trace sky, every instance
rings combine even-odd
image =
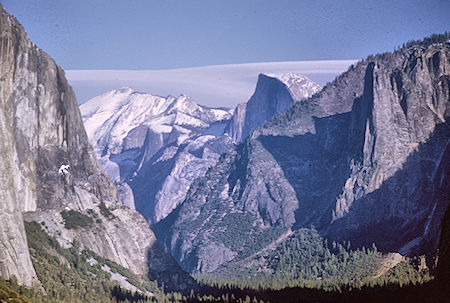
[[[356,61],[350,60],[322,60],[320,61],[303,61],[237,64],[219,65],[199,67],[161,70],[67,70],[66,75],[77,96],[77,100],[81,104],[96,96],[109,91],[123,87],[130,87],[135,91],[151,93],[155,95],[163,96],[184,94],[193,98],[197,103],[212,107],[233,107],[240,103],[248,101],[255,89],[259,73],[276,74],[287,72],[292,72],[305,75],[318,84],[323,85],[332,80]]]
[[[0,0],[7,11],[15,16],[24,26],[32,41],[48,53],[65,69],[125,69],[130,70],[167,69],[214,65],[282,61],[331,60],[341,59],[350,60],[364,58],[371,54],[389,51],[411,39],[420,39],[433,33],[439,33],[450,30],[450,0],[362,1],[336,0],[329,1],[289,0],[178,0],[5,0]]]

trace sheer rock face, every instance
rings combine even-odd
[[[98,163],[88,140],[74,94],[65,79],[64,72],[53,60],[30,41],[21,25],[0,7],[1,59],[0,93],[1,99],[0,115],[1,131],[0,147],[3,155],[0,164],[2,181],[0,187],[1,203],[0,224],[2,231],[0,238],[2,247],[0,265],[1,275],[5,277],[16,275],[21,283],[30,284],[36,277],[29,258],[21,211],[25,211],[26,219],[45,223],[46,231],[54,236],[65,246],[76,240],[83,247],[91,250],[124,266],[139,274],[147,274],[149,270],[147,259],[151,248],[155,243],[155,236],[139,213],[123,206],[119,201],[116,189]],[[89,226],[84,228],[66,229],[61,211],[75,210],[91,217],[94,222]],[[101,202],[112,211],[112,215],[100,209]]]
[[[16,58],[16,49],[30,47],[31,43],[27,41],[20,41],[20,36],[23,32],[23,28],[0,7],[0,111],[0,150],[2,157],[0,165],[0,273],[2,277],[9,278],[16,275],[19,283],[30,285],[37,281],[37,277],[31,262],[22,216],[22,210],[36,208],[36,190],[34,182],[29,182],[28,177],[33,174],[34,167],[21,159],[19,152],[21,148],[15,144],[16,130],[14,126],[17,122],[15,116],[16,103],[24,103],[24,100],[15,100],[11,95],[15,90],[16,83],[14,77],[21,61],[24,65],[25,57]],[[18,121],[20,125],[26,124],[22,121]]]
[[[214,272],[229,261],[236,261],[255,240],[274,239],[282,233],[275,231],[314,226],[331,240],[350,240],[354,246],[376,244],[381,250],[411,255],[425,253],[435,257],[439,236],[440,222],[448,204],[449,147],[450,129],[448,119],[450,112],[449,91],[450,79],[449,44],[440,43],[426,47],[418,46],[370,58],[357,64],[310,99],[294,103],[289,109],[254,131],[248,139],[220,159],[218,164],[192,186],[184,203],[155,229],[160,240],[185,269],[192,272]],[[230,214],[240,217],[239,232],[230,223]],[[199,247],[212,247],[207,251],[219,253],[205,253]]]
[[[365,85],[363,94],[351,113],[349,132],[354,134],[356,150],[353,159],[349,166],[350,173],[333,207],[333,223],[328,233],[340,239],[345,233],[363,243],[362,235],[380,243],[379,247],[394,249],[406,254],[411,253],[430,253],[437,248],[439,236],[439,223],[448,205],[448,198],[442,185],[448,182],[449,166],[449,148],[450,132],[448,118],[450,114],[450,57],[448,44],[439,44],[427,48],[417,47],[369,63],[365,75]],[[397,237],[391,239],[393,230]]]
[[[238,105],[232,118],[227,132],[234,142],[241,142],[256,128],[268,121],[277,114],[286,110],[295,101],[299,101],[310,97],[320,90],[320,86],[304,76],[292,73],[286,73],[281,75],[263,74],[259,74],[257,85],[254,93],[248,102]]]

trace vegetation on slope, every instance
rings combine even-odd
[[[273,249],[247,259],[242,262],[231,263],[210,274],[197,275],[196,278],[205,285],[213,285],[219,287],[233,287],[255,289],[273,289],[278,290],[288,287],[304,287],[331,290],[337,290],[343,287],[358,287],[391,284],[405,285],[409,283],[423,283],[431,279],[428,270],[417,265],[419,261],[412,259],[407,259],[383,275],[379,274],[381,266],[387,257],[377,250],[375,244],[370,248],[362,248],[352,249],[350,242],[338,243],[334,242],[330,244],[313,228],[302,228],[295,232]]]
[[[26,303],[31,303],[32,301],[28,298],[22,294],[24,288],[17,285],[17,279],[5,280],[1,278],[0,279],[0,302]]]
[[[39,279],[45,292],[28,289],[21,291],[35,302],[112,302],[123,301],[136,302],[150,299],[145,293],[150,292],[156,295],[160,293],[156,282],[150,281],[145,277],[135,275],[125,268],[90,251],[80,249],[75,242],[72,247],[65,249],[60,246],[57,240],[47,234],[37,222],[25,222],[32,261]],[[111,273],[116,273],[126,278],[128,282],[141,289],[141,293],[135,293],[122,289],[117,282],[111,280]]]
[[[0,299],[6,302],[197,302],[333,302],[341,300],[356,302],[360,300],[373,301],[385,298],[401,299],[426,294],[427,298],[439,300],[444,292],[439,282],[431,281],[427,269],[418,270],[418,260],[408,259],[390,270],[385,275],[375,278],[373,275],[382,256],[375,248],[352,250],[350,243],[331,243],[330,248],[327,242],[313,229],[300,229],[275,248],[264,255],[265,265],[270,264],[269,272],[251,271],[252,277],[237,275],[233,278],[204,277],[198,279],[202,286],[199,292],[186,296],[176,293],[165,294],[158,290],[156,283],[134,275],[124,268],[89,251],[81,251],[76,245],[65,250],[35,222],[28,222],[26,226],[29,243],[34,265],[45,292],[20,286],[13,281],[0,281]],[[125,276],[130,283],[145,291],[152,291],[156,296],[149,297],[142,293],[132,293],[121,288],[117,283],[110,280],[111,274],[102,270],[107,265],[111,271]]]
[[[80,227],[88,227],[92,225],[93,223],[93,219],[88,216],[77,211],[73,210],[68,210],[70,211],[62,211],[61,214],[64,220],[65,227],[68,229],[72,229]]]
[[[432,35],[421,40],[412,40],[407,42],[402,45],[402,48],[408,48],[412,46],[419,46],[426,47],[436,43],[445,43],[450,41],[450,32],[445,32],[441,34],[432,34]]]

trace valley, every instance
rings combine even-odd
[[[0,270],[0,302],[377,302],[381,300],[403,302],[419,299],[438,303],[448,294],[450,130],[450,33],[436,34],[421,40],[407,42],[394,51],[368,56],[322,87],[307,77],[288,70],[279,74],[261,73],[254,79],[255,89],[251,97],[233,108],[201,105],[188,95],[160,96],[122,86],[79,104],[61,66],[31,41],[21,24],[0,5]]]

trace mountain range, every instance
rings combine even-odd
[[[331,81],[345,70],[358,60],[322,60],[318,61],[285,61],[219,65],[162,70],[66,70],[66,76],[76,95],[79,105],[106,92],[123,87],[131,87],[134,91],[147,92],[161,96],[186,94],[195,99],[197,103],[210,107],[222,106],[233,108],[250,98],[255,88],[255,80],[260,73],[269,74],[279,74],[290,72],[303,75],[322,86]]]
[[[156,223],[167,216],[183,201],[190,186],[194,180],[204,175],[208,169],[216,164],[218,159],[229,147],[245,138],[254,129],[288,107],[293,102],[309,97],[321,88],[304,76],[287,73],[279,76],[260,74],[254,95],[248,102],[239,105],[234,111],[226,108],[210,108],[199,105],[192,99],[184,95],[175,98],[170,96],[166,98],[135,92],[128,88],[112,91],[92,99],[80,106],[84,124],[91,142],[102,165],[116,184],[124,204],[136,209],[152,224]]]
[[[448,42],[411,45],[395,52],[370,57],[356,64],[319,92],[320,87],[303,76],[290,73],[280,75],[260,74],[253,97],[233,110],[222,109],[223,115],[198,127],[196,132],[183,131],[184,139],[173,135],[174,122],[150,115],[145,121],[137,117],[139,111],[131,109],[135,98],[148,99],[147,111],[151,111],[154,96],[136,93],[128,89],[110,92],[81,105],[81,113],[92,142],[101,158],[115,162],[120,172],[113,175],[119,188],[126,187],[129,198],[132,192],[136,208],[154,226],[158,238],[186,271],[201,274],[220,273],[231,268],[241,268],[243,260],[269,250],[273,250],[295,237],[298,230],[312,227],[329,241],[351,241],[355,249],[374,245],[385,254],[398,253],[404,256],[427,255],[428,266],[433,267],[437,253],[440,222],[448,206],[446,191],[448,164],[448,116],[449,112],[448,81]],[[137,131],[145,124],[166,127],[172,141],[150,138],[147,130]],[[111,106],[114,95],[125,93],[123,104],[117,115],[106,115],[102,106]],[[115,146],[108,123],[123,133],[118,146],[113,153],[104,152]],[[126,135],[140,142],[137,148],[129,150]],[[121,121],[128,119],[136,122],[131,128]],[[184,100],[185,96],[180,97],[166,100]],[[102,124],[96,115],[104,115]],[[153,150],[148,158],[145,150]]]

